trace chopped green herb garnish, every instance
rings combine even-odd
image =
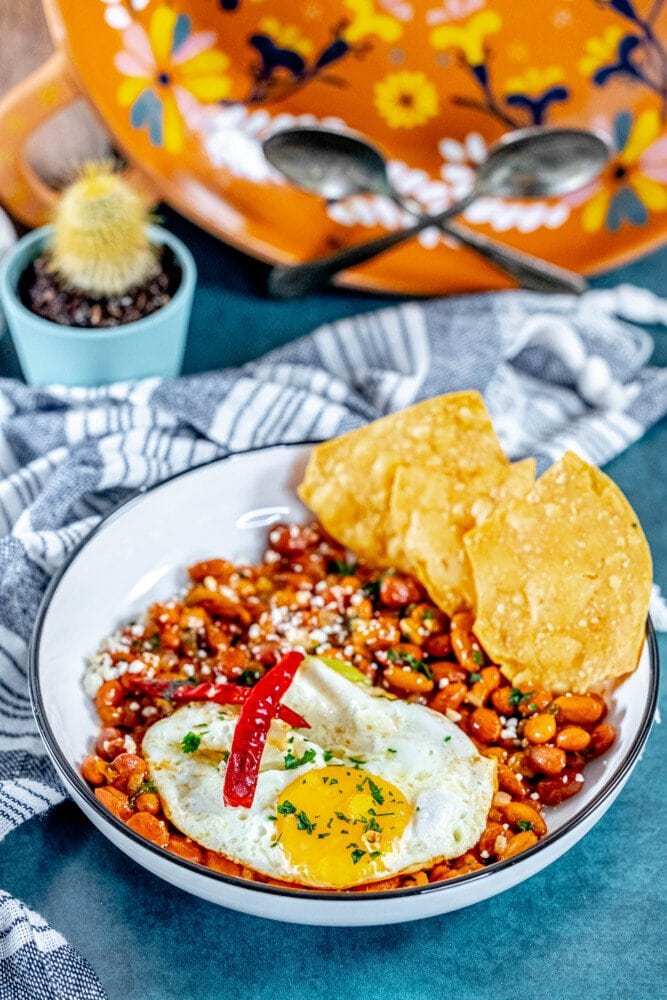
[[[520,820],[517,824],[520,831],[533,831],[533,825],[530,821]]]
[[[204,730],[208,731],[208,724],[206,723],[201,723],[193,726],[194,729]]]
[[[481,681],[482,679],[481,674],[479,673],[470,673],[468,677],[468,681],[471,683],[475,683]]]
[[[359,766],[364,765],[368,762],[364,760],[359,758],[350,756],[348,759],[355,767],[355,768],[359,768]]]
[[[354,864],[357,864],[366,853],[367,852],[358,848],[354,848],[351,853],[351,858]]]
[[[323,758],[325,763],[328,763],[334,756],[334,752],[330,750],[327,750],[323,752]]]
[[[230,753],[230,751],[225,749],[221,752],[222,761],[226,763],[229,759]]]
[[[291,751],[286,754],[284,761],[285,769],[290,770],[312,762],[316,759],[316,752],[314,748],[309,748],[304,753],[302,757],[298,758],[293,755]]]
[[[385,800],[381,790],[378,785],[373,782],[372,779],[368,778],[368,783],[370,791],[374,801],[379,805],[383,805]]]
[[[388,660],[393,663],[397,663],[407,667],[412,670],[421,673],[429,679],[433,680],[433,673],[428,665],[411,654],[398,651],[393,649],[389,649],[386,654]]]
[[[379,596],[381,582],[379,579],[374,581],[370,581],[363,585],[362,590],[368,597],[374,598]]]
[[[157,793],[157,787],[153,781],[149,779],[142,781],[140,786],[135,795],[135,797],[145,793]]]
[[[437,614],[435,610],[436,609],[428,608],[424,610],[422,616],[422,620],[432,620],[436,618]]]
[[[381,851],[377,850],[379,851],[374,851],[370,853],[369,857],[371,858],[369,859],[374,859],[380,856],[381,855]]]
[[[297,830],[305,830],[310,836],[317,825],[311,822],[307,815],[304,811],[301,811],[296,814],[297,826]]]
[[[147,640],[147,644],[149,645],[151,649],[155,650],[161,648],[161,636],[159,632],[157,632]]]
[[[287,800],[277,806],[277,812],[282,815],[288,815],[296,813],[296,808],[291,801]]]
[[[536,712],[538,711],[538,707],[536,703],[533,702],[528,704],[527,708],[532,712]]]
[[[327,569],[328,573],[334,573],[339,575],[348,576],[354,575],[357,568],[357,564],[349,564],[343,561],[332,560],[328,562]]]
[[[339,811],[335,811],[335,817],[344,822],[351,823],[354,821],[352,820],[343,813]]]
[[[324,833],[320,833],[317,835],[318,839],[323,839],[331,835],[327,832]]]
[[[270,843],[270,848],[272,848],[276,847],[279,843],[282,835],[279,835],[275,840]]]
[[[277,816],[273,815],[268,815],[267,818],[268,820],[273,821],[277,821]]]
[[[397,753],[397,750],[393,748],[387,748],[387,752],[393,754]]]
[[[483,654],[480,650],[474,649],[471,654],[473,662],[480,666],[484,664],[484,658]]]
[[[452,739],[451,735],[447,735],[449,736],[444,737],[443,741],[444,743],[448,743]]]
[[[329,785],[336,785],[339,783],[337,778],[331,778],[329,783],[331,784]]]
[[[197,734],[191,731],[190,730],[183,738],[181,742],[181,748],[184,753],[193,753],[198,749],[202,738]]]
[[[532,691],[524,694],[520,689],[515,688],[511,688],[508,700],[511,705],[515,706],[530,700],[536,692]]]

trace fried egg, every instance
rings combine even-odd
[[[180,831],[203,846],[272,878],[324,889],[341,889],[428,867],[440,859],[460,856],[476,843],[484,829],[496,786],[496,762],[479,754],[473,742],[447,718],[419,704],[389,698],[378,690],[353,683],[312,656],[301,665],[283,701],[310,722],[311,730],[294,730],[278,719],[272,721],[251,808],[233,808],[222,803],[225,769],[240,708],[197,703],[182,707],[147,730],[142,749],[167,816]]]

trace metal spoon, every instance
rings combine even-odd
[[[388,197],[402,209],[421,219],[426,217],[412,209],[392,186],[387,173],[387,163],[378,149],[361,137],[317,127],[287,128],[264,141],[264,151],[269,162],[297,187],[331,200],[337,200],[355,195],[374,194]],[[579,294],[586,290],[587,282],[582,276],[515,249],[497,243],[484,236],[452,223],[444,223],[438,227],[516,279],[522,287],[541,292],[565,292]]]
[[[597,176],[608,160],[609,148],[601,137],[585,130],[536,128],[511,133],[489,151],[487,159],[479,168],[474,186],[467,196],[437,215],[420,217],[414,225],[308,263],[274,268],[269,278],[269,291],[280,297],[297,297],[319,287],[340,271],[363,262],[408,240],[430,226],[442,226],[481,196],[524,198],[563,195],[580,188]],[[387,178],[386,165],[380,153],[372,146],[355,137],[314,128],[289,130],[275,134],[263,143],[267,158],[291,180],[299,186],[328,198],[338,198],[360,193],[380,193],[401,201]],[[487,256],[525,283],[524,265],[528,264],[531,283],[541,280],[540,290],[581,291],[586,287],[582,279],[514,250],[510,250],[460,228],[446,226],[455,238],[476,242],[474,248]]]

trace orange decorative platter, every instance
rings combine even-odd
[[[487,148],[509,130],[534,125],[577,125],[605,131],[615,151],[606,173],[588,188],[558,201],[515,202],[486,197],[469,206],[462,221],[501,241],[581,272],[591,273],[634,257],[667,239],[667,19],[662,0],[544,0],[530,5],[512,0],[314,0],[289,5],[262,0],[44,0],[59,53],[0,106],[0,191],[11,209],[30,222],[40,221],[52,197],[30,172],[23,155],[25,140],[38,123],[82,91],[89,97],[139,177],[158,195],[232,244],[266,260],[288,262],[311,258],[406,224],[409,217],[385,197],[355,197],[330,204],[289,187],[264,159],[260,142],[272,132],[293,124],[318,124],[362,132],[385,152],[396,189],[428,212],[437,212],[465,193]],[[416,240],[344,275],[346,283],[359,287],[427,294],[505,286],[507,282],[494,269],[431,229]]]

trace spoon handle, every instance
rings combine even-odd
[[[574,272],[538,258],[517,249],[496,242],[465,227],[450,223],[442,226],[443,231],[451,235],[463,245],[471,249],[516,280],[522,288],[543,293],[568,293],[581,294],[589,287],[586,279]]]
[[[411,239],[430,226],[443,224],[460,213],[480,195],[474,188],[467,196],[436,216],[420,218],[414,225],[345,249],[331,255],[302,264],[275,267],[270,273],[268,286],[270,294],[282,298],[290,298],[302,296],[325,284],[339,272],[362,263]]]

